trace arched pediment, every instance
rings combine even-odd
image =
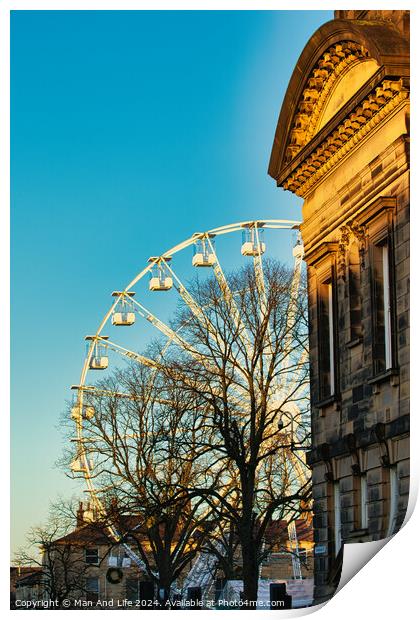
[[[341,67],[337,67],[336,71],[332,72],[328,81],[324,84],[317,103],[318,104],[316,112],[311,118],[310,131],[307,136],[307,142],[315,134],[349,101],[353,94],[359,90],[377,71],[379,66],[376,60],[371,58],[366,53],[366,56],[359,56],[352,60],[346,58],[347,66]]]
[[[407,42],[390,23],[339,19],[324,24],[311,38],[300,56],[286,92],[277,127],[269,167],[269,174],[274,177],[279,185],[283,185],[290,172],[302,161],[303,154],[308,154],[308,148],[325,128],[337,127],[341,120],[340,114],[365,86],[372,87],[372,93],[384,104],[402,88],[401,78],[409,75],[409,50]],[[347,131],[353,133],[369,120],[377,110],[378,104],[374,100],[370,110],[368,102],[363,108],[361,100],[353,109],[353,117],[348,117]],[[296,182],[286,187],[294,191]]]

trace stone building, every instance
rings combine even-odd
[[[68,534],[54,541],[54,546],[57,551],[57,557],[53,561],[54,580],[60,580],[60,573],[65,569],[70,576],[69,590],[67,598],[72,601],[78,600],[71,606],[85,608],[90,606],[97,607],[97,602],[101,600],[101,606],[106,608],[108,603],[127,601],[134,603],[142,598],[146,607],[146,600],[155,598],[155,588],[146,574],[133,562],[124,546],[113,544],[105,528],[93,521],[83,523],[79,522],[77,527]],[[47,576],[52,570],[46,570]],[[69,550],[64,555],[63,549]]]
[[[39,567],[34,567],[25,573],[27,574],[23,574],[16,580],[15,589],[15,598],[13,608],[18,609],[23,609],[27,608],[25,603],[35,603],[35,604],[43,598],[43,578],[42,569]]]
[[[311,378],[312,448],[307,457],[313,476],[316,604],[332,596],[341,573],[342,543],[378,540],[398,530],[404,519],[409,493],[409,11],[336,11],[335,19],[321,26],[309,40],[295,67],[281,109],[268,170],[279,186],[304,198],[301,230],[308,272]]]
[[[138,553],[137,545],[131,540],[130,546],[115,543],[110,535],[107,527],[98,518],[90,503],[81,502],[77,514],[76,527],[65,535],[52,540],[43,550],[39,567],[11,568],[11,605],[15,608],[63,608],[63,600],[70,601],[66,608],[89,609],[156,609],[163,596],[146,571],[138,566],[134,554]],[[285,583],[295,606],[305,606],[311,604],[313,597],[313,537],[312,520],[298,519],[295,524],[297,547],[293,546],[289,538],[287,521],[277,520],[271,521],[267,529],[265,550],[267,555],[260,568],[260,586],[268,595],[270,583]],[[223,548],[218,547],[215,563],[210,553],[198,553],[185,566],[173,586],[172,601],[178,598],[178,605],[189,607],[182,599],[202,601],[204,607],[214,606],[216,602],[236,580],[242,585],[242,560],[238,539],[232,545],[232,555],[222,563]],[[135,535],[144,552],[148,556],[153,571],[157,572],[149,542],[139,526],[139,517],[122,515],[119,526]],[[294,579],[293,558],[298,556],[302,580]],[[229,576],[226,573],[226,561],[230,564]]]
[[[16,600],[21,601],[32,601],[42,597],[42,569],[38,566],[27,566],[23,567],[19,566],[10,566],[10,608],[13,609],[19,608],[19,602],[17,607],[16,604]]]

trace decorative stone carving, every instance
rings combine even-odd
[[[334,45],[322,55],[308,80],[307,85],[302,94],[301,100],[298,107],[299,113],[295,116],[293,125],[290,134],[290,141],[286,150],[286,162],[291,161],[298,153],[313,137],[323,106],[337,79],[348,66],[358,61],[369,58],[369,51],[361,45],[351,41],[343,41]],[[297,142],[295,138],[295,132],[298,128],[302,131]]]
[[[346,259],[348,246],[353,238],[357,239],[360,258],[360,265],[363,269],[365,265],[364,257],[365,259],[366,243],[366,230],[365,226],[360,225],[356,220],[352,220],[340,227],[339,231],[340,235],[338,243],[337,273],[339,278],[341,278],[344,282],[346,279],[346,273],[347,261]]]
[[[344,281],[346,278],[346,251],[349,244],[351,232],[350,228],[346,225],[340,227],[340,237],[338,245],[338,252],[337,267],[338,277]]]
[[[367,244],[366,243],[367,238],[366,229],[365,225],[360,225],[354,218],[348,225],[349,228],[356,239],[357,239],[359,247],[360,262],[361,268],[365,268],[365,256]]]
[[[401,103],[409,97],[408,89],[404,87],[403,79],[395,80],[385,80],[370,93],[362,103],[353,111],[342,122],[289,176],[284,182],[282,186],[300,196],[304,196],[311,187],[334,166],[370,131],[374,128]],[[299,152],[300,148],[296,143],[294,147]],[[304,139],[300,137],[300,143]]]

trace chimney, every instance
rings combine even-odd
[[[77,511],[76,520],[76,527],[81,527],[87,524],[87,523],[91,523],[95,521],[96,512],[90,502],[86,502],[80,501],[79,503],[79,507]]]
[[[79,503],[79,507],[77,511],[76,520],[76,527],[81,527],[83,524],[84,526],[84,512],[83,503],[81,500]]]

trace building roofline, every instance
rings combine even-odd
[[[303,93],[308,84],[310,77],[320,58],[335,44],[345,41],[351,41],[365,49],[371,58],[376,60],[383,76],[409,76],[409,43],[391,22],[380,21],[334,19],[324,24],[312,35],[301,54],[291,77],[282,105],[277,125],[269,163],[268,174],[276,180],[278,185],[282,184],[283,172],[286,168],[290,168],[290,160],[286,160],[286,151],[293,125]]]

